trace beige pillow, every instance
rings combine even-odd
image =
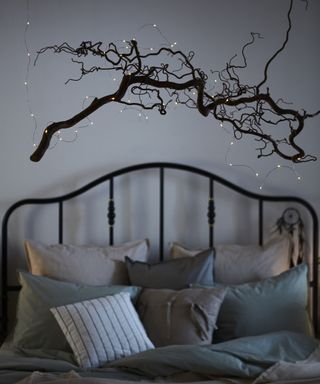
[[[264,246],[254,245],[219,245],[215,246],[216,253],[215,257],[214,274],[214,281],[219,283],[230,284],[240,284],[249,282],[253,282],[277,275],[289,269],[292,250],[290,236],[277,236],[268,241]],[[170,252],[172,258],[177,258],[197,255],[202,250],[191,250],[177,243],[172,243]]]
[[[149,255],[149,242],[145,240],[134,241],[115,246],[98,247],[91,245],[86,245],[80,246],[76,245],[58,244],[48,245],[31,240],[25,241],[26,258],[29,270],[32,274],[50,277],[56,279],[76,283],[90,285],[129,285],[129,280],[124,260],[126,255],[135,260],[146,262]]]
[[[178,344],[211,344],[216,322],[220,307],[226,292],[226,288],[189,288],[178,291],[166,289],[144,289],[138,300],[137,307],[140,318],[150,339],[156,347]]]

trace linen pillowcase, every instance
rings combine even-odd
[[[13,334],[13,345],[19,348],[34,350],[40,349],[45,350],[50,354],[54,354],[56,350],[70,352],[70,348],[66,339],[51,313],[50,308],[80,301],[99,297],[105,295],[112,295],[121,292],[130,292],[132,299],[136,298],[140,290],[139,288],[131,286],[90,286],[58,281],[42,276],[35,276],[27,272],[19,272],[19,279],[22,286],[21,290],[19,294],[17,310],[17,319]]]
[[[289,269],[292,250],[290,236],[277,236],[262,246],[256,245],[217,245],[215,248],[216,251],[214,269],[215,274],[214,281],[226,284],[240,284],[249,282],[253,282],[277,275]],[[199,250],[191,250],[177,243],[173,243],[170,252],[172,258],[178,258],[182,257],[193,256],[199,252]]]
[[[220,342],[232,339],[247,336],[253,336],[278,331],[289,331],[313,335],[312,327],[307,309],[308,297],[308,284],[307,277],[308,265],[304,263],[277,276],[273,277],[254,283],[248,283],[239,285],[229,286],[225,297],[220,309],[217,324],[217,329],[214,333],[213,342]]]
[[[50,309],[68,341],[74,353],[75,358],[81,368],[87,369],[99,367],[105,363],[153,348],[154,346],[148,337],[145,331],[136,311],[131,302],[129,293],[122,292],[114,295],[93,299]]]
[[[45,276],[64,281],[83,284],[94,285],[128,285],[128,277],[124,261],[125,255],[135,260],[147,261],[149,254],[149,244],[148,240],[142,240],[125,243],[117,246],[112,246],[100,247],[89,245],[78,246],[74,245],[59,244],[47,245],[40,242],[30,240],[25,242],[25,247],[27,262],[29,270],[32,274]]]
[[[201,253],[192,258],[182,258],[173,260],[169,260],[153,264],[136,261],[132,261],[129,257],[125,258],[128,273],[131,284],[146,288],[173,289],[178,290],[188,287],[191,283],[208,284],[213,284],[213,261],[214,253],[212,249]]]
[[[213,333],[220,307],[226,292],[225,288],[212,288],[208,289],[194,288],[190,288],[178,291],[164,289],[144,289],[140,295],[137,304],[138,312],[148,335],[156,347],[177,344],[211,344]]]

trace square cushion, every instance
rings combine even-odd
[[[144,289],[139,297],[137,304],[138,312],[149,337],[156,347],[175,344],[211,344],[216,322],[220,307],[226,291],[224,288],[212,288],[208,289],[194,288],[190,288],[177,291],[165,289]]]
[[[208,284],[213,284],[213,250],[209,250],[201,253],[192,258],[186,257],[187,258],[174,259],[152,264],[132,260],[128,257],[126,257],[126,264],[130,281],[132,285],[148,288],[182,289],[188,287],[191,283]]]
[[[98,367],[108,362],[150,349],[154,347],[152,343],[147,336],[145,331],[136,311],[131,302],[129,293],[123,292],[112,296],[107,296],[54,308],[51,311],[60,326],[74,353],[75,358],[80,367],[87,369]]]
[[[278,236],[271,239],[264,246],[254,245],[239,245],[235,244],[225,245],[215,245],[214,281],[227,284],[238,284],[257,281],[263,279],[277,275],[289,269],[292,248],[289,236]],[[189,249],[177,243],[172,243],[170,254],[172,258],[191,257],[199,253],[202,250],[196,249]]]
[[[26,258],[29,270],[32,274],[45,276],[60,280],[89,285],[128,285],[128,277],[124,261],[126,255],[134,260],[147,261],[149,254],[149,244],[147,240],[142,240],[125,243],[121,245],[100,247],[89,245],[82,245],[56,244],[48,245],[30,240],[25,241]]]

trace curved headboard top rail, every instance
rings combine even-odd
[[[215,218],[215,208],[213,200],[213,183],[216,182],[242,195],[259,202],[259,243],[263,244],[263,202],[281,202],[296,203],[301,205],[308,211],[311,216],[312,224],[311,243],[312,241],[312,269],[311,273],[313,293],[312,307],[314,316],[313,315],[316,332],[318,327],[317,321],[318,303],[318,263],[319,241],[319,227],[318,218],[316,212],[310,203],[304,199],[296,196],[276,195],[264,195],[247,190],[231,182],[220,176],[206,170],[189,165],[169,162],[149,162],[125,167],[108,173],[100,177],[69,193],[53,197],[41,198],[29,198],[18,201],[10,206],[4,215],[2,223],[2,298],[1,302],[2,312],[1,316],[2,320],[2,333],[6,331],[7,313],[7,295],[8,291],[17,289],[17,287],[8,285],[7,277],[8,265],[8,226],[9,220],[13,212],[18,208],[25,205],[36,205],[57,203],[59,207],[59,242],[62,242],[63,236],[63,202],[76,197],[105,182],[109,182],[109,205],[108,209],[109,237],[110,244],[113,244],[113,227],[115,215],[113,201],[113,181],[116,177],[137,171],[151,169],[155,169],[159,170],[160,182],[160,197],[159,206],[160,210],[159,241],[159,256],[163,259],[164,227],[164,173],[166,169],[180,170],[202,176],[208,179],[209,193],[208,215],[209,230],[209,245],[213,247],[213,226]]]
[[[152,162],[150,163],[142,163],[131,166],[124,167],[101,176],[79,188],[69,193],[53,197],[43,198],[30,198],[21,200],[13,204],[6,212],[6,216],[10,216],[11,212],[20,206],[30,204],[54,203],[70,199],[82,194],[100,184],[113,178],[136,171],[155,168],[173,169],[185,171],[203,176],[213,180],[250,198],[268,201],[293,201],[302,204],[309,210],[311,214],[318,222],[316,212],[310,203],[304,199],[296,196],[280,195],[265,195],[253,192],[241,187],[231,182],[220,176],[206,170],[196,167],[179,163],[165,162]]]

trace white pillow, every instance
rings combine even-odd
[[[87,369],[101,366],[105,363],[153,348],[154,346],[148,337],[140,320],[136,311],[131,303],[130,294],[122,292],[122,293],[58,307],[50,309],[62,330],[74,354],[76,360],[80,367]]]
[[[218,245],[214,247],[216,251],[214,269],[214,281],[219,283],[230,284],[240,284],[249,282],[253,282],[277,275],[289,269],[290,267],[291,252],[292,248],[289,236],[277,236],[268,241],[264,246],[254,245]],[[170,253],[172,258],[193,256],[204,250],[191,250],[177,243],[172,243]]]
[[[48,245],[31,240],[27,240],[25,244],[26,257],[29,270],[32,274],[44,276],[60,280],[89,285],[129,285],[129,280],[124,260],[126,256],[138,261],[147,262],[149,254],[149,244],[148,240],[140,240],[125,243],[121,245],[113,246],[99,247],[91,245],[74,245],[58,244]]]

